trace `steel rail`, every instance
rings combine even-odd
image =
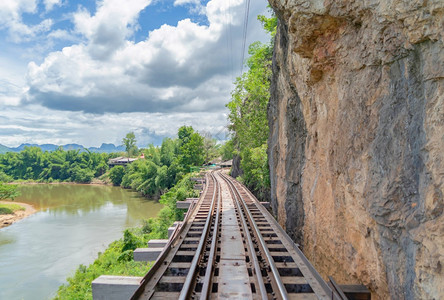
[[[322,290],[318,292],[323,292],[325,297],[326,295],[330,299],[337,300],[341,300],[339,295],[332,290],[318,272],[311,263],[306,257],[300,249],[298,244],[295,243],[289,236],[276,220],[275,218],[271,218],[271,220],[284,238],[288,241],[291,246],[296,253],[298,257],[307,268],[310,274],[306,274],[302,268],[301,271],[306,278],[310,278],[311,275],[316,281],[321,289]],[[268,213],[268,211],[261,204],[256,206],[264,215],[264,211]],[[243,189],[249,194],[251,198],[256,199],[256,198],[248,188]],[[311,287],[314,288],[314,286]]]
[[[244,200],[241,196],[239,191],[236,186],[232,183],[230,178],[229,178],[223,174],[221,175],[226,178],[234,188],[234,189],[239,196],[240,202],[244,208],[244,210],[247,215],[249,219],[253,229],[259,241],[267,259],[269,266],[271,269],[273,277],[277,286],[282,299],[289,299],[287,293],[286,289],[281,279],[277,268],[272,257],[260,232],[255,221],[254,220],[250,211]]]
[[[215,200],[217,191],[215,187],[209,211],[204,228],[201,238],[199,242],[198,247],[194,256],[189,270],[185,281],[183,287],[179,296],[179,300],[184,300],[189,298],[191,291],[192,284],[194,279],[197,267],[200,260],[202,256],[202,252],[207,238],[211,223],[214,208],[215,204]],[[215,181],[214,176],[215,175],[211,174],[211,175]]]
[[[201,294],[199,299],[208,299],[211,292],[212,287],[211,282],[212,284],[212,279],[214,263],[216,255],[217,245],[217,241],[219,225],[220,214],[221,206],[221,188],[220,184],[216,179],[213,174],[214,179],[217,184],[217,187],[215,187],[218,191],[218,196],[216,212],[216,217],[214,226],[213,231],[213,236],[210,251],[205,274],[204,281]]]
[[[257,277],[259,288],[260,293],[263,300],[268,300],[268,296],[261,272],[261,268],[259,264],[254,245],[244,216],[242,213],[242,211],[237,199],[239,197],[235,193],[232,186],[227,179],[221,176],[227,183],[230,190],[230,192],[233,197],[234,202],[239,213],[247,240],[249,249],[251,254],[251,259],[252,257],[254,267],[254,271]]]
[[[163,264],[166,257],[176,241],[176,237],[181,234],[184,229],[189,221],[189,217],[193,210],[198,206],[193,203],[190,207],[185,216],[182,224],[177,226],[176,227],[171,237],[159,256],[156,260],[154,264],[143,278],[138,288],[134,293],[130,299],[135,300],[139,298],[142,294],[145,288],[146,284],[154,275],[160,268]],[[199,200],[199,201],[203,201],[204,197],[208,191],[209,184],[206,184],[205,187],[204,192]],[[157,277],[157,282],[159,281],[161,277]],[[208,175],[205,176],[208,177]]]

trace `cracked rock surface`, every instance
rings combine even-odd
[[[374,299],[444,299],[444,86],[444,0],[355,0],[269,0],[279,19],[273,62],[272,94],[269,106],[269,157],[272,191],[272,208],[280,223],[302,248],[304,252],[323,276],[331,275],[340,283],[362,283],[371,289]]]

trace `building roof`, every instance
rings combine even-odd
[[[138,159],[139,158],[132,158],[122,157],[118,157],[116,158],[110,159],[108,162],[109,165],[125,164],[134,162],[134,161]]]

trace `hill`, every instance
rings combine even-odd
[[[122,145],[116,146],[113,144],[106,143],[102,143],[101,147],[92,147],[86,148],[79,144],[71,144],[61,145],[64,150],[77,150],[84,151],[86,149],[92,152],[103,153],[124,152],[126,148]],[[42,149],[42,151],[53,151],[57,149],[59,145],[51,144],[44,144],[40,145],[38,144],[34,144],[24,143],[17,147],[8,147],[0,144],[0,154],[3,154],[7,152],[18,152],[22,151],[26,147],[38,147]]]

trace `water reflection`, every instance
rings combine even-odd
[[[157,202],[138,197],[137,194],[117,187],[81,185],[62,185],[25,185],[20,187],[21,195],[16,201],[32,204],[39,212],[6,228],[0,229],[0,299],[47,299],[54,295],[59,285],[65,281],[66,276],[73,274],[79,264],[89,264],[94,260],[98,252],[104,250],[111,241],[122,237],[123,228],[139,225],[140,219],[156,216],[162,206]]]

